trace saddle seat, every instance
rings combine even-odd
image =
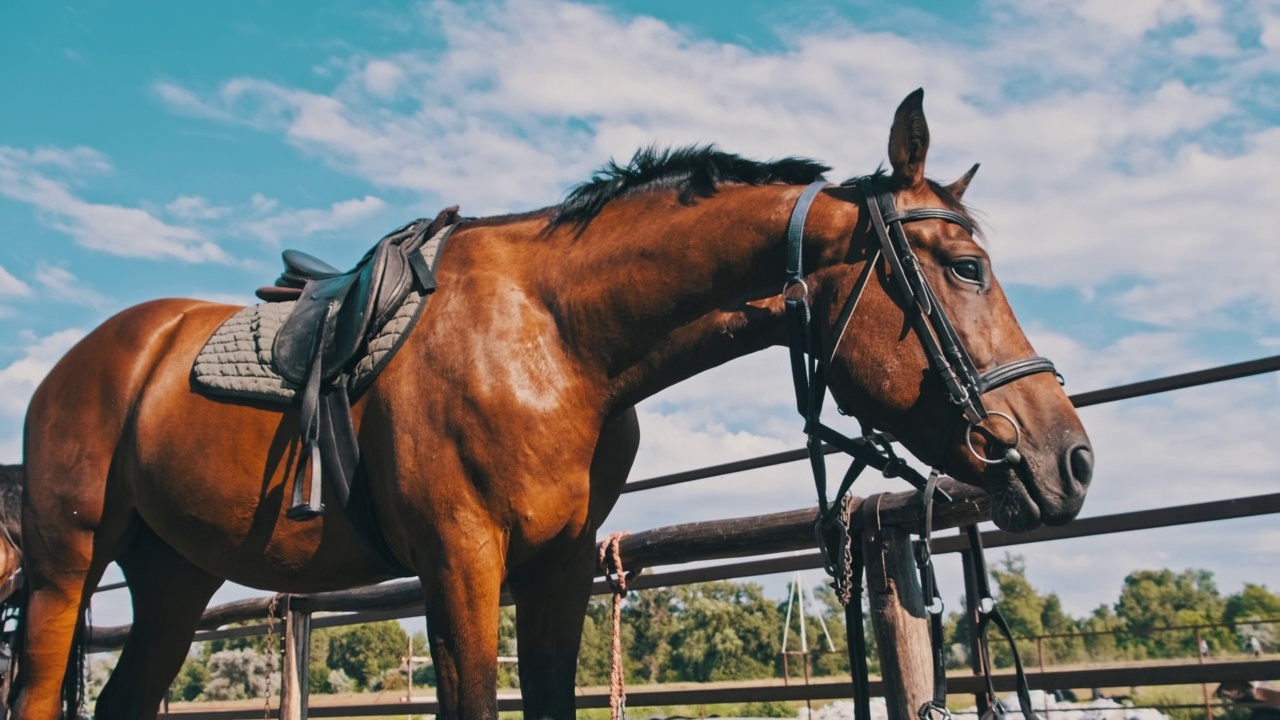
[[[287,249],[281,254],[286,270],[277,281],[277,285],[284,283],[301,288],[310,280],[322,279],[342,274],[341,270],[312,255],[299,250]]]

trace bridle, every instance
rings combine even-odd
[[[805,219],[812,204],[827,182],[813,182],[801,193],[791,213],[787,231],[787,279],[783,294],[797,409],[805,419],[808,451],[819,499],[818,539],[826,560],[826,570],[835,577],[839,596],[849,599],[852,586],[860,592],[860,558],[847,537],[851,524],[844,500],[853,482],[869,466],[889,477],[902,477],[922,492],[921,540],[915,544],[915,557],[931,619],[934,662],[934,697],[918,710],[920,719],[947,718],[941,598],[937,594],[930,549],[933,499],[942,470],[936,467],[927,479],[898,456],[887,439],[864,424],[862,438],[852,438],[821,423],[820,415],[826,392],[826,370],[839,347],[861,297],[882,257],[886,259],[901,306],[926,354],[931,370],[939,375],[950,403],[958,408],[965,422],[966,446],[976,459],[987,465],[1020,465],[1024,460],[1018,448],[1023,433],[1009,414],[987,409],[982,395],[1026,376],[1048,372],[1063,380],[1050,360],[1035,355],[979,372],[932,288],[906,238],[903,223],[938,219],[974,232],[975,228],[967,217],[950,209],[927,207],[897,210],[893,189],[877,175],[857,179],[877,241],[836,321],[836,334],[829,353],[822,353],[821,330],[813,323],[802,257]],[[856,718],[869,719],[868,695],[865,662],[861,601],[859,596],[848,604],[850,645],[856,691]],[[993,415],[1007,421],[1015,435],[1001,457],[991,458],[978,453],[972,445],[972,430]],[[827,499],[824,442],[846,452],[854,458],[832,503]],[[980,607],[983,648],[988,619],[1009,636],[1006,624],[986,589]],[[1026,718],[1033,718],[1020,661],[1016,663],[1018,694]],[[981,544],[975,528],[969,531],[972,551],[981,559]],[[995,716],[1005,711],[992,690],[989,696]],[[984,568],[980,588],[987,588]]]
[[[870,276],[879,263],[881,256],[886,258],[903,308],[911,320],[913,329],[928,358],[930,366],[943,382],[949,401],[960,409],[968,423],[965,433],[970,451],[983,464],[1018,464],[1022,459],[1017,447],[1022,433],[1016,422],[1006,413],[987,410],[982,395],[1026,376],[1046,372],[1061,378],[1053,363],[1045,357],[1034,356],[999,365],[985,372],[978,371],[945,310],[940,304],[907,240],[903,223],[935,219],[958,225],[973,234],[975,230],[972,222],[962,214],[949,209],[928,207],[897,210],[893,192],[887,187],[877,188],[878,177],[868,176],[857,181],[865,199],[872,226],[879,241],[865,264],[861,275],[839,316],[837,334],[827,361],[834,357]],[[808,186],[797,201],[788,226],[787,290],[797,285],[805,286],[804,296],[808,295],[803,274],[802,251],[804,222],[812,202],[827,183],[820,181]],[[1003,418],[1014,430],[1014,441],[1001,458],[988,458],[975,452],[969,436],[971,429],[993,415]]]

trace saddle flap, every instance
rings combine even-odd
[[[324,351],[326,355],[333,355],[328,347],[344,300],[351,288],[352,276],[339,275],[334,277],[308,282],[293,311],[282,324],[273,345],[273,364],[279,375],[292,382],[303,385],[312,369],[317,352]],[[322,372],[332,367],[322,360]]]

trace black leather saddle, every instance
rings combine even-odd
[[[433,272],[420,250],[427,240],[459,219],[456,206],[440,212],[434,220],[418,219],[385,236],[351,269],[344,272],[313,256],[297,250],[283,251],[284,271],[273,286],[259,289],[257,295],[265,301],[297,300],[295,307],[280,327],[273,345],[273,368],[286,379],[300,386],[302,447],[296,465],[291,505],[286,517],[303,521],[322,514],[321,491],[325,466],[335,472],[334,480],[343,504],[358,461],[358,450],[350,417],[348,376],[370,340],[383,328],[415,289],[428,293],[437,288]],[[312,469],[309,499],[302,499],[307,465]]]

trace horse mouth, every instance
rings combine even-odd
[[[1030,490],[1034,485],[1021,477],[1020,466],[1015,468],[1007,468],[998,474],[1004,478],[992,478],[997,481],[991,484],[989,493],[992,499],[991,518],[997,527],[1005,531],[1019,533],[1038,529],[1043,523],[1041,506]]]

